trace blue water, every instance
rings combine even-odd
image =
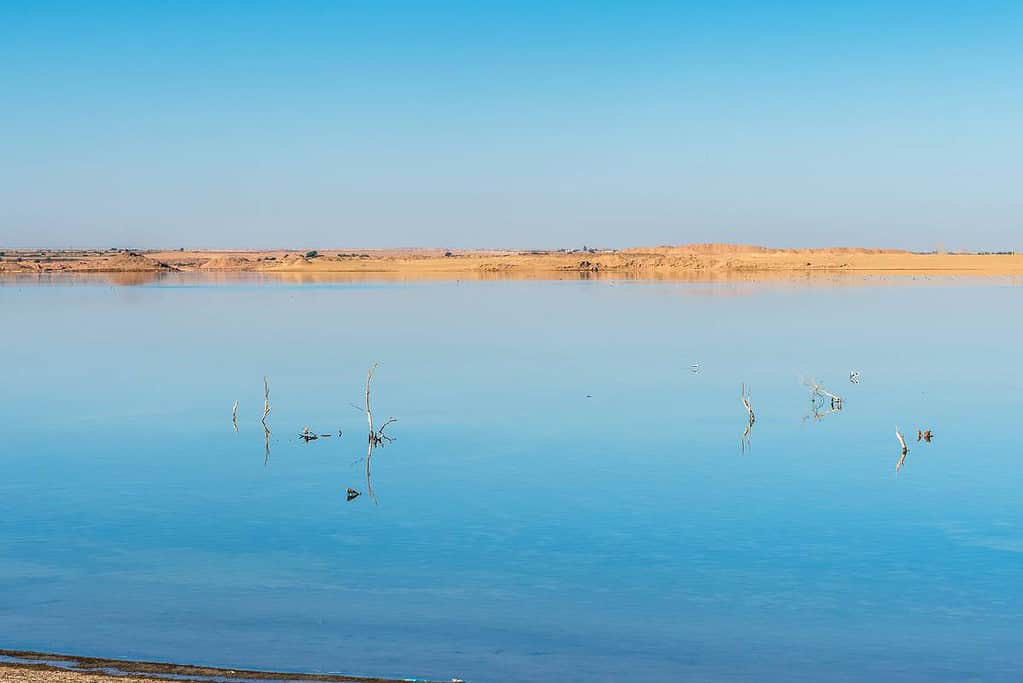
[[[471,682],[733,680],[842,681],[1020,680],[1023,676],[1023,452],[1018,424],[1023,392],[1023,289],[1018,281],[844,280],[816,283],[523,282],[299,283],[162,278],[137,287],[96,280],[0,280],[0,647],[236,667],[466,680]],[[366,371],[375,361],[374,415],[397,439],[372,455],[373,501],[365,484],[366,427],[360,411]],[[814,420],[804,376],[844,397],[843,409]],[[745,382],[758,417],[745,451],[739,442],[747,420],[738,394]],[[271,384],[270,457],[266,460],[261,416],[264,374]],[[896,424],[908,436],[910,451],[900,472]],[[305,425],[333,436],[304,444],[297,435]],[[933,442],[916,442],[916,430],[933,429]],[[239,400],[238,433],[229,415]],[[364,494],[346,503],[347,486]]]

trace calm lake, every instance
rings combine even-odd
[[[180,276],[124,287],[102,279],[0,280],[0,434],[0,647],[224,666],[491,682],[724,680],[847,681],[1020,680],[1023,676],[1023,453],[1019,421],[1023,402],[1023,288],[1019,280],[890,279],[747,283],[544,281],[302,283],[244,277],[222,280]],[[366,483],[367,428],[362,408],[367,368],[378,362],[372,393],[374,417],[395,440],[372,453],[372,497]],[[814,378],[843,399],[841,411],[821,404],[815,417],[803,378]],[[264,375],[270,384],[269,458],[262,425]],[[747,416],[739,397],[745,383],[757,418],[744,444]],[[900,470],[896,426],[907,436],[909,452]],[[326,437],[306,443],[298,435],[305,426]]]

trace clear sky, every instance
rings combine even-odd
[[[1023,249],[1023,3],[968,1],[668,2],[655,1],[368,2],[57,2],[0,0],[0,246],[306,247],[437,246],[462,247],[611,247],[704,241],[748,242],[782,246],[862,245],[917,248]]]

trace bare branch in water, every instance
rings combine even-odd
[[[346,498],[348,502],[353,500],[361,495],[362,493],[348,486],[346,493]]]
[[[367,375],[365,393],[365,414],[367,419],[370,441],[373,442],[375,434],[373,423],[370,400],[370,386],[374,371],[378,367],[378,363],[374,363],[369,369]]]
[[[751,405],[749,393],[744,383],[741,386],[740,400],[748,415],[748,423],[741,437],[741,448],[744,453],[750,445],[751,430],[755,422],[755,414]]]
[[[305,442],[318,439],[320,437],[315,433],[314,433],[307,425],[299,435]]]
[[[269,396],[269,389],[268,378],[264,375],[264,409],[261,421],[264,428],[265,442],[265,456],[264,465],[267,466],[270,456],[270,449],[269,442],[271,434],[271,430],[267,424],[266,419],[271,410]]]
[[[271,410],[269,398],[269,391],[268,378],[264,376],[264,409],[261,422],[266,426],[266,419]]]
[[[368,447],[365,462],[365,475],[367,492],[376,504],[378,500],[372,487],[371,476],[371,461],[375,447],[393,441],[393,438],[384,433],[387,426],[397,421],[396,418],[388,418],[377,431],[374,427],[371,405],[371,383],[375,369],[379,366],[375,363],[368,369],[365,390],[365,411],[368,429]]]
[[[749,394],[744,384],[742,384],[740,398],[743,405],[748,415],[749,421],[751,424],[755,422],[755,414],[751,406],[749,399]]]
[[[804,421],[811,417],[817,421],[834,412],[842,410],[843,405],[843,401],[842,397],[836,395],[826,389],[823,385],[812,378],[803,378],[802,383],[811,389],[811,415],[805,416]]]
[[[384,433],[387,426],[397,421],[397,419],[392,417],[387,419],[383,425],[377,431],[374,427],[370,398],[371,388],[371,382],[375,370],[378,366],[378,363],[374,363],[367,373],[366,387],[365,392],[365,411],[368,427],[368,440],[372,446],[379,445],[393,441],[393,438]]]
[[[896,472],[900,471],[906,459],[908,452],[908,448],[905,440],[898,426],[896,426],[895,433],[901,447],[901,456],[896,466]]]
[[[237,417],[238,403],[237,399],[234,403],[232,411],[232,423],[235,433],[239,432],[238,431]]]
[[[802,381],[803,384],[811,389],[811,394],[814,395],[824,396],[830,399],[833,405],[837,406],[837,409],[841,409],[840,407],[843,399],[827,390],[824,386],[812,378],[804,378]]]
[[[385,430],[387,426],[393,423],[397,422],[397,418],[389,417],[385,422],[379,429],[376,434],[377,439],[378,443],[385,441],[389,443],[393,441],[393,438],[385,434]]]

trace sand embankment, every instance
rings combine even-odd
[[[399,277],[408,279],[515,277],[532,278],[571,273],[649,279],[705,277],[717,278],[782,275],[887,274],[897,275],[988,276],[1023,275],[1023,254],[1010,253],[992,254],[926,253],[856,248],[806,249],[775,249],[752,245],[698,244],[617,250],[535,251],[380,250],[351,251],[331,249],[308,251],[169,251],[123,252],[7,251],[0,259],[0,272],[46,273],[51,272],[159,272],[180,271],[329,274],[346,274],[356,277]]]
[[[40,251],[6,251],[0,261],[0,273],[43,273],[54,272],[87,273],[91,272],[114,273],[133,273],[170,272],[178,269],[151,256],[136,252],[91,252],[48,250]]]
[[[321,683],[399,683],[399,679],[390,679],[338,674],[312,674],[217,668],[212,667],[124,660],[115,660],[21,651],[0,650],[0,683],[123,683],[128,680],[138,683],[179,683],[183,681],[194,681],[198,683],[250,683],[254,681]]]

